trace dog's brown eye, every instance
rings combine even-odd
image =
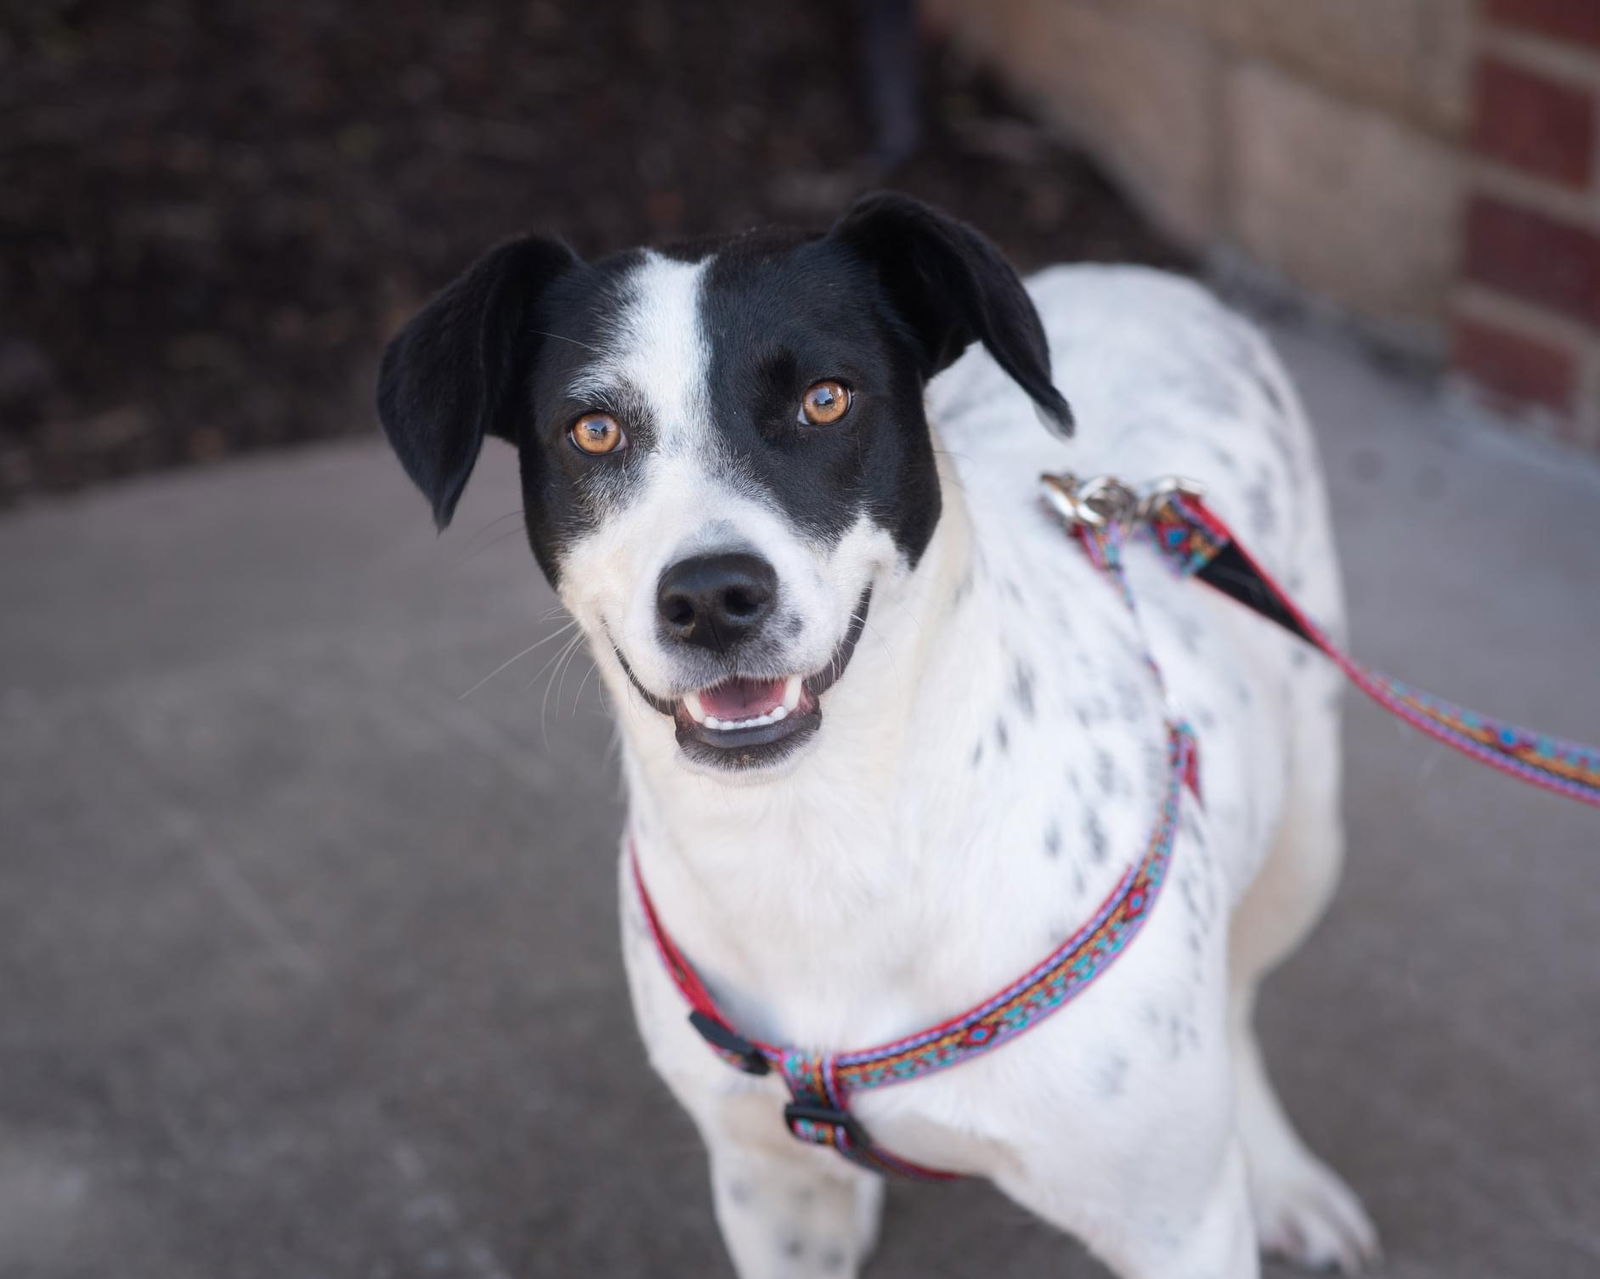
[[[846,386],[835,380],[824,380],[811,385],[803,396],[801,408],[802,421],[815,425],[830,425],[840,420],[849,409],[852,395]]]
[[[627,446],[627,438],[617,420],[609,414],[596,412],[583,415],[570,428],[569,437],[580,450],[591,455],[602,455],[615,452]]]

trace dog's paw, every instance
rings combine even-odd
[[[1302,1154],[1291,1166],[1273,1170],[1278,1174],[1252,1185],[1253,1207],[1261,1249],[1307,1269],[1357,1274],[1382,1260],[1377,1231],[1356,1195],[1335,1172],[1308,1154]]]

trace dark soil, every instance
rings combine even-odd
[[[454,5],[343,0],[0,0],[0,502],[138,471],[299,440],[373,429],[369,382],[380,344],[417,303],[494,240],[531,227],[557,232],[583,253],[775,222],[825,223],[860,189],[890,183],[942,204],[984,228],[1023,264],[1072,259],[1129,259],[1173,265],[1177,257],[1083,158],[1047,139],[930,36],[921,51],[923,143],[890,173],[865,162],[874,145],[862,92],[858,7],[847,0],[587,0],[458,0]]]

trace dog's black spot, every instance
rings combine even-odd
[[[1253,703],[1253,693],[1248,684],[1241,680],[1235,686],[1234,692],[1239,705],[1247,707]]]
[[[730,1202],[736,1205],[743,1206],[748,1205],[754,1197],[754,1193],[750,1183],[742,1180],[733,1180],[728,1185],[728,1193]]]
[[[1164,786],[1168,776],[1169,764],[1166,751],[1162,745],[1154,742],[1148,742],[1143,749],[1145,776],[1150,789],[1159,793]]]
[[[1280,394],[1273,378],[1268,375],[1266,371],[1258,367],[1252,367],[1251,371],[1254,380],[1276,415],[1282,417],[1287,415],[1287,407]]]
[[[1110,753],[1103,749],[1097,749],[1095,759],[1095,781],[1100,790],[1110,794],[1116,789],[1117,773],[1115,763]]]
[[[1113,1051],[1104,1057],[1095,1069],[1095,1082],[1098,1090],[1103,1098],[1113,1098],[1121,1094],[1124,1090],[1130,1065],[1128,1058],[1122,1053]]]
[[[1202,626],[1198,619],[1187,613],[1178,613],[1173,616],[1173,623],[1178,635],[1179,641],[1184,650],[1192,655],[1198,655],[1201,647]]]
[[[985,744],[981,739],[975,745],[971,759],[971,764],[972,768],[977,769],[983,761]]]
[[[1278,521],[1276,505],[1270,488],[1266,482],[1259,482],[1245,489],[1244,497],[1251,529],[1256,537],[1264,539],[1269,537],[1276,531]]]
[[[819,1264],[824,1274],[842,1274],[846,1268],[846,1255],[843,1250],[837,1247],[831,1247],[819,1257]]]
[[[1196,896],[1193,882],[1191,876],[1185,875],[1179,878],[1179,890],[1189,916],[1196,923],[1200,922],[1201,916],[1199,905]]]
[[[953,605],[961,605],[971,594],[975,585],[975,566],[969,562],[965,571],[957,583],[952,598]]]
[[[1291,652],[1290,658],[1291,665],[1296,668],[1303,668],[1310,662],[1310,653],[1306,648],[1297,646]]]
[[[1191,373],[1172,379],[1173,390],[1193,407],[1222,418],[1237,418],[1242,410],[1238,385],[1233,378],[1218,376],[1210,367],[1200,366]]]
[[[1047,857],[1056,858],[1060,853],[1062,841],[1062,834],[1058,823],[1052,820],[1046,828],[1043,840],[1044,847]]]
[[[1098,814],[1091,810],[1086,813],[1084,823],[1084,833],[1091,860],[1098,865],[1104,862],[1108,852],[1108,837]]]
[[[804,1240],[795,1236],[787,1236],[780,1242],[780,1251],[785,1258],[792,1259],[798,1259],[804,1254],[805,1250]]]
[[[1125,721],[1138,722],[1143,718],[1145,702],[1142,690],[1132,680],[1120,680],[1116,686],[1116,692],[1120,714]]]
[[[997,747],[1002,754],[1008,753],[1009,747],[1009,733],[1005,722],[1003,718],[996,720],[994,733]]]
[[[1035,678],[1033,670],[1024,659],[1017,658],[1014,669],[1013,690],[1014,696],[1025,717],[1031,720],[1035,715]]]

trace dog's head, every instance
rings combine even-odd
[[[613,653],[640,698],[674,723],[682,758],[702,769],[769,769],[817,734],[825,692],[845,673],[878,586],[914,571],[940,516],[940,491],[923,404],[924,384],[977,339],[1063,433],[1071,429],[1068,406],[1052,385],[1045,334],[1024,288],[998,251],[975,231],[901,195],[864,198],[825,235],[752,235],[684,251],[632,251],[588,265],[549,239],[530,237],[498,247],[447,288],[392,341],[383,361],[377,402],[383,425],[405,469],[430,500],[438,525],[448,524],[487,433],[509,440],[519,451],[526,524],[533,554],[602,657]]]

